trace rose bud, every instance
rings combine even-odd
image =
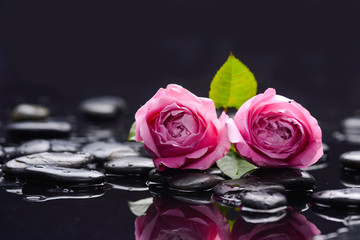
[[[241,156],[251,163],[259,167],[276,168],[286,167],[305,168],[313,164],[320,159],[323,154],[322,143],[322,133],[317,121],[304,107],[294,101],[282,96],[276,94],[275,90],[271,88],[262,93],[250,99],[242,105],[234,117],[234,121],[238,130],[229,131],[230,140],[235,143],[235,147]]]
[[[229,118],[224,112],[218,120],[213,101],[211,99],[198,97],[182,87],[174,84],[169,84],[166,89],[159,89],[157,93],[143,106],[138,110],[135,116],[136,122],[135,137],[136,141],[143,141],[148,152],[154,156],[154,163],[157,168],[164,171],[166,167],[180,169],[199,169],[203,170],[210,167],[219,159],[226,155],[230,148],[230,144],[225,123]]]

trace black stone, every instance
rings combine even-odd
[[[315,180],[313,176],[306,172],[298,169],[287,168],[277,169],[265,169],[259,168],[254,170],[250,171],[242,176],[241,179],[251,179],[259,181],[272,182],[278,183],[284,186],[286,190],[295,191],[303,191],[312,190],[315,184]]]
[[[0,148],[0,163],[2,159],[3,160],[6,156],[6,154],[3,147],[1,145]]]
[[[146,179],[142,177],[128,176],[119,176],[111,175],[113,176],[108,176],[106,177],[107,185],[108,185],[113,189],[129,191],[146,191],[148,190],[148,186],[146,184]]]
[[[225,180],[221,177],[216,175],[207,174],[203,173],[182,173],[184,174],[180,174],[173,176],[170,180],[169,178],[168,183],[170,187],[178,190],[191,191],[195,191],[212,189],[215,186],[220,182]]]
[[[11,123],[7,125],[7,130],[12,136],[16,137],[27,138],[27,139],[32,138],[64,137],[69,135],[72,129],[71,125],[67,122],[61,121],[26,121],[22,122]]]
[[[37,153],[46,152],[50,150],[51,146],[49,141],[40,139],[38,140],[32,140],[24,143],[17,147],[16,151],[18,156],[28,155]]]
[[[242,203],[242,211],[261,212],[275,212],[280,211],[286,209],[287,202],[286,197],[282,194],[278,192],[271,190],[250,190],[252,191],[246,190],[248,191],[243,191],[240,195]]]
[[[150,170],[151,170],[155,167],[153,162],[152,159],[148,158],[140,157],[125,157],[123,158],[117,158],[109,161],[104,164],[104,166],[106,173],[115,174],[148,174]]]
[[[12,113],[12,118],[14,121],[33,120],[40,120],[44,119],[48,117],[50,113],[49,109],[45,107],[40,105],[30,104],[18,104],[14,109]]]
[[[170,180],[171,176],[171,175],[165,173],[155,168],[149,172],[148,177],[149,181],[157,183],[167,184],[169,178]]]
[[[85,152],[89,153],[99,160],[107,160],[111,154],[115,153],[116,152],[121,152],[134,153],[135,151],[130,147],[124,144],[116,142],[95,142],[85,145],[82,149],[82,151]]]
[[[141,155],[137,152],[133,151],[119,151],[112,153],[108,158],[108,160],[112,160],[117,158],[132,157],[138,157]]]
[[[170,189],[164,186],[160,185],[156,185],[150,184],[149,187],[150,193],[155,197],[162,197],[176,199],[189,204],[194,205],[212,204],[214,201],[212,198],[212,193],[211,191],[191,192],[180,192],[176,190]]]
[[[342,163],[344,167],[352,168],[356,169],[360,169],[360,151],[349,151],[351,152],[346,152],[340,155],[340,160]]]
[[[244,190],[272,190],[280,192],[286,191],[283,185],[273,182],[257,181],[259,180],[253,179],[233,179],[235,180],[230,180],[224,181],[215,186],[213,190],[215,194],[220,195],[235,193],[238,193]]]
[[[123,98],[112,96],[101,96],[103,97],[98,97],[90,98],[85,100],[80,104],[80,108],[81,112],[88,116],[96,118],[112,118],[116,116],[119,112],[123,111],[126,107],[126,103]]]
[[[130,141],[128,142],[124,142],[124,144],[130,146],[132,148],[142,156],[145,157],[154,157],[150,155],[146,150],[143,143],[139,142],[136,142]]]
[[[45,182],[50,182],[62,184],[83,184],[81,185],[99,184],[104,183],[105,177],[103,173],[93,170],[79,169],[68,168],[51,166],[41,165],[34,165],[36,166],[26,167],[23,172],[28,180],[39,180]]]
[[[340,180],[341,183],[346,187],[350,188],[354,188],[355,187],[360,188],[360,171],[355,169],[344,168],[341,173]]]
[[[312,193],[311,200],[313,204],[323,207],[346,208],[360,208],[360,189],[358,188],[345,188],[347,189],[328,190],[317,192],[313,194]]]
[[[51,151],[54,152],[75,152],[79,151],[80,147],[80,144],[72,141],[58,139],[54,139],[50,141],[51,145]]]
[[[9,174],[22,174],[25,167],[36,165],[48,165],[61,167],[78,168],[92,160],[92,156],[87,153],[74,153],[64,152],[54,153],[45,152],[19,157],[14,159],[10,161],[3,165],[3,169],[4,173]]]
[[[217,175],[222,177],[225,178],[226,178],[226,175],[218,168],[210,168],[206,170],[205,169],[204,173],[209,174]]]
[[[23,186],[25,183],[25,181],[21,179],[16,178],[4,177],[0,177],[0,187],[2,187],[5,191],[10,193],[17,194],[21,195]]]

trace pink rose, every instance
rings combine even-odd
[[[303,215],[294,211],[293,209],[289,208],[285,217],[278,221],[274,222],[263,223],[259,223],[255,224],[246,222],[241,216],[237,219],[233,226],[230,239],[233,240],[253,240],[276,239],[280,240],[284,239],[299,240],[311,240],[317,235],[321,233],[319,229],[312,223],[307,220]]]
[[[190,205],[183,202],[172,199],[155,198],[153,204],[148,209],[146,215],[138,217],[135,222],[135,232],[136,240],[151,240],[156,239],[160,240],[175,239],[204,240],[229,240],[229,235],[230,229],[226,219],[219,211],[214,204],[206,205]]]
[[[166,89],[159,89],[157,93],[143,106],[138,110],[135,116],[136,124],[135,137],[136,141],[143,141],[147,150],[155,157],[154,160],[155,166],[161,170],[165,170],[165,166],[169,168],[190,169],[206,169],[213,165],[215,161],[223,157],[229,151],[230,145],[225,124],[228,119],[227,115],[223,113],[218,120],[214,104],[211,99],[198,97],[182,87],[174,84],[169,84]]]
[[[262,93],[250,99],[241,106],[234,118],[235,123],[240,133],[240,137],[237,130],[229,131],[229,136],[232,142],[236,142],[235,146],[237,150],[245,159],[259,167],[277,168],[282,167],[306,168],[318,161],[323,154],[322,143],[322,133],[317,121],[304,107],[294,101],[280,95],[276,95],[276,91],[271,88]]]

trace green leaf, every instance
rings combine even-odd
[[[218,71],[212,81],[210,87],[209,97],[214,101],[216,109],[222,107],[226,109],[230,107],[239,108],[243,103],[252,97],[256,95],[257,89],[257,83],[253,74],[247,67],[232,54],[231,53],[227,60],[223,65]]]
[[[238,154],[234,152],[230,151],[224,158],[220,159],[216,162],[218,167],[220,168],[223,173],[233,179],[237,179],[239,178],[245,173],[256,168],[257,167],[249,163],[245,160]]]
[[[135,141],[135,134],[136,122],[134,122],[131,127],[130,130],[128,137],[128,141]]]
[[[128,205],[130,209],[130,210],[134,215],[139,216],[144,215],[149,207],[153,202],[153,198],[151,196],[150,198],[142,199],[134,202],[128,201]]]

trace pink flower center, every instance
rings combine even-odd
[[[168,131],[170,135],[174,138],[182,137],[187,136],[191,134],[189,130],[183,125],[182,121],[184,114],[180,114],[175,117],[168,117],[164,122],[164,124]]]

